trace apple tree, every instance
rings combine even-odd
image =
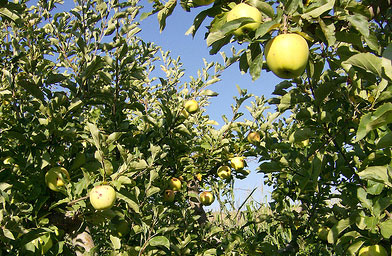
[[[320,0],[301,1],[297,0],[252,0],[244,1],[216,0],[208,5],[193,0],[154,2],[154,11],[148,14],[156,13],[162,30],[165,26],[165,21],[178,4],[186,11],[198,12],[187,33],[193,35],[202,27],[203,21],[207,26],[206,43],[210,48],[210,54],[217,54],[224,46],[232,45],[232,56],[226,57],[225,64],[230,65],[238,61],[240,71],[247,72],[255,80],[273,68],[265,57],[269,41],[280,34],[296,34],[307,40],[310,54],[304,72],[277,84],[271,98],[264,101],[257,96],[248,108],[254,119],[237,122],[235,136],[244,139],[248,130],[256,130],[262,135],[255,147],[245,147],[244,156],[255,157],[259,160],[258,171],[265,174],[267,184],[273,188],[272,200],[269,204],[274,218],[267,214],[265,220],[277,230],[281,229],[288,235],[282,240],[269,240],[260,225],[252,236],[246,237],[249,245],[253,240],[256,246],[268,256],[278,252],[283,255],[355,255],[375,245],[385,247],[388,256],[391,252],[392,219],[391,127],[392,45],[391,41],[392,29],[390,21],[392,14],[392,1]],[[229,14],[241,3],[258,9],[263,18],[260,23],[251,11],[235,20],[229,19]],[[299,60],[282,55],[277,50],[275,62],[284,66],[296,65]],[[238,29],[256,22],[259,26],[239,34]],[[299,50],[296,41],[288,41],[286,45],[292,52]],[[275,110],[266,118],[262,113],[263,104]],[[246,144],[246,140],[239,140],[240,145]]]

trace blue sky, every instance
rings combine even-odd
[[[164,31],[160,33],[157,17],[156,15],[151,16],[140,22],[142,31],[137,35],[147,42],[153,42],[157,45],[161,46],[164,51],[170,51],[172,59],[180,56],[185,70],[185,80],[190,76],[196,76],[198,69],[204,67],[203,58],[210,62],[218,62],[222,63],[222,58],[220,54],[210,55],[204,36],[206,30],[205,26],[209,25],[210,20],[205,20],[195,37],[184,34],[192,24],[194,18],[199,12],[209,7],[199,7],[187,12],[181,8],[178,1],[178,5],[173,13],[167,20],[167,24]],[[275,87],[281,80],[271,73],[263,71],[260,78],[253,82],[249,74],[241,74],[237,62],[230,67],[224,71],[221,77],[221,81],[210,86],[209,89],[219,93],[219,96],[211,99],[211,103],[206,109],[206,113],[212,119],[223,125],[222,115],[226,115],[229,119],[232,117],[231,106],[234,102],[233,97],[238,96],[237,85],[251,93],[258,96],[265,95],[268,99]],[[270,189],[263,186],[263,174],[256,173],[257,159],[248,160],[247,162],[251,173],[245,180],[235,180],[235,186],[236,206],[240,206],[254,188],[258,188],[252,196],[258,202],[265,202],[267,196],[269,199]],[[66,0],[64,5],[58,5],[58,12],[67,11],[74,7],[74,1]],[[237,49],[246,48],[246,44],[240,45],[234,42],[233,44],[225,46],[222,50],[230,57],[231,52],[230,48],[234,45]],[[141,12],[147,12],[151,10],[151,4],[148,0],[143,0],[139,2],[145,5]],[[250,105],[250,99],[243,104],[241,111],[245,113],[244,118],[252,119],[244,106]],[[219,206],[215,203],[210,208],[215,209]],[[34,5],[37,1],[31,1]]]

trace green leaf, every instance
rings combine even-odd
[[[333,23],[330,21],[325,21],[319,17],[318,20],[320,26],[327,40],[329,46],[330,46],[334,45],[336,41],[335,32],[335,28],[334,23]]]
[[[155,194],[160,192],[160,188],[158,187],[151,186],[148,190],[147,188],[146,195],[146,197],[149,197]]]
[[[343,64],[350,64],[354,66],[370,72],[380,77],[381,77],[382,73],[382,59],[370,53],[358,53],[342,63]]]
[[[137,213],[140,213],[139,205],[135,202],[133,196],[128,192],[124,190],[121,190],[116,193],[118,198],[125,201],[131,209]]]
[[[392,103],[386,103],[376,109],[377,110],[372,113],[368,113],[362,116],[360,120],[359,126],[357,132],[355,141],[357,142],[362,139],[371,131],[388,124],[392,122]]]
[[[352,224],[352,222],[348,217],[347,219],[343,219],[333,226],[328,234],[328,243],[333,244],[335,244],[338,239],[339,235]]]
[[[367,198],[367,194],[365,190],[361,187],[357,189],[357,196],[363,207],[368,208],[366,209],[372,210],[373,205],[371,200]]]
[[[289,140],[290,143],[300,142],[306,140],[310,138],[314,135],[314,131],[313,133],[312,129],[306,127],[304,128],[300,128],[295,131],[290,135]]]
[[[258,38],[262,37],[269,32],[276,28],[280,26],[280,24],[277,20],[273,20],[271,21],[263,22],[257,29],[255,33],[255,37]]]
[[[266,15],[271,18],[273,18],[275,13],[273,7],[269,4],[263,1],[257,0],[248,0],[247,3],[252,6],[256,7],[260,11]]]
[[[362,179],[375,181],[381,183],[382,183],[390,187],[392,187],[391,179],[388,168],[387,166],[371,166],[360,172],[358,174]]]
[[[170,242],[166,237],[162,236],[156,236],[151,239],[150,240],[149,242],[150,246],[156,247],[157,246],[161,246],[166,247],[169,251],[170,247]]]
[[[29,93],[36,98],[44,102],[44,95],[40,88],[37,84],[32,82],[26,76],[20,75],[22,76],[18,76],[17,83],[17,85],[22,87],[23,88]]]
[[[219,95],[218,93],[208,89],[202,91],[201,90],[200,95],[214,97]],[[215,80],[210,83],[213,83],[218,82],[220,79],[217,78],[217,80],[212,79],[206,82],[208,82],[212,80]]]
[[[162,10],[159,11],[157,16],[159,23],[161,32],[163,31],[166,25],[166,21],[167,17],[171,15],[173,11],[176,6],[177,2],[177,0],[169,0],[165,5]]]
[[[388,133],[379,139],[376,144],[376,148],[379,149],[387,148],[392,146],[392,133],[390,132],[388,132]]]
[[[263,54],[260,53],[250,64],[249,68],[249,72],[252,78],[252,82],[253,81],[257,80],[260,76],[263,64]]]
[[[3,235],[7,238],[13,240],[15,240],[15,238],[11,231],[4,227],[2,227]]]
[[[357,13],[354,15],[350,15],[347,17],[347,21],[349,21],[354,27],[357,30],[365,37],[369,37],[369,24],[366,17]]]
[[[98,127],[94,124],[90,123],[87,123],[87,125],[89,129],[93,139],[94,144],[98,150],[101,150],[100,135]]]
[[[329,11],[334,7],[335,1],[336,0],[330,0],[326,2],[327,3],[315,9],[311,9],[310,11],[303,14],[302,17],[304,19],[318,18],[319,17],[324,13]]]
[[[386,239],[389,239],[392,235],[392,219],[389,219],[383,222],[380,223],[382,224],[379,224],[382,236]]]
[[[117,250],[121,248],[121,239],[112,235],[110,235],[110,239],[112,243],[114,249]]]

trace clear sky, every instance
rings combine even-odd
[[[178,5],[175,9],[174,13],[167,19],[167,24],[164,31],[160,34],[158,21],[156,15],[151,16],[140,22],[142,31],[137,35],[147,42],[153,42],[161,47],[165,51],[170,51],[172,59],[180,56],[185,70],[185,74],[184,79],[197,75],[197,70],[204,67],[203,58],[210,62],[218,62],[222,63],[222,58],[220,54],[210,55],[204,36],[206,31],[206,26],[209,25],[210,20],[205,20],[194,38],[189,35],[184,34],[192,24],[195,16],[202,10],[208,8],[208,6],[195,8],[188,12],[182,9],[178,1]],[[216,121],[221,125],[223,124],[222,115],[226,115],[229,120],[232,116],[231,106],[234,102],[233,97],[238,96],[237,85],[251,93],[258,96],[265,95],[268,99],[275,87],[281,80],[271,73],[263,71],[260,78],[253,82],[249,74],[241,74],[237,62],[230,67],[226,69],[221,77],[221,81],[210,86],[209,89],[219,93],[219,96],[212,98],[211,103],[206,110],[211,119]],[[266,202],[266,197],[270,198],[270,189],[263,186],[263,174],[256,173],[257,159],[248,159],[247,163],[252,173],[245,179],[235,181],[236,206],[240,205],[254,188],[258,188],[252,196],[258,202]],[[63,5],[58,5],[58,11],[68,11],[74,7],[74,2],[70,0],[65,0]],[[139,3],[145,6],[140,12],[147,12],[151,10],[152,4],[146,0],[141,0]],[[245,113],[244,118],[251,119],[251,118],[244,105],[250,105],[251,98],[243,104],[241,111]],[[232,45],[227,45],[222,49],[230,57]],[[232,43],[237,49],[246,48],[247,44],[240,45],[236,43]],[[215,202],[210,208],[216,209],[217,205]],[[31,1],[30,4],[36,4],[36,1]]]

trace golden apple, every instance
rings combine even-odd
[[[261,138],[259,133],[255,131],[251,132],[250,132],[247,137],[248,142],[252,144],[256,144],[256,143],[260,142]]]
[[[308,62],[309,54],[309,49],[308,45],[306,41],[303,37],[298,34],[290,33],[292,34],[281,34],[272,39],[266,44],[264,52],[265,58],[268,66],[271,71],[276,75],[281,78],[286,79],[295,78],[301,75],[304,71]]]
[[[231,177],[231,171],[230,167],[229,167],[225,165],[224,166],[220,166],[217,171],[217,175],[222,179],[227,179]]]
[[[215,200],[214,196],[211,192],[207,191],[203,191],[205,192],[200,193],[199,198],[200,196],[200,201],[202,205],[207,206],[211,205],[214,201]]]
[[[233,32],[234,36],[240,37],[250,32],[251,31],[255,31],[259,26],[262,20],[262,16],[260,11],[257,8],[244,3],[240,3],[232,8],[227,14],[226,20],[228,22],[241,18],[250,18],[254,20],[254,22],[248,23],[240,27]]]
[[[177,178],[173,177],[172,177],[169,182],[169,187],[174,191],[179,191],[181,188],[181,180]]]
[[[189,101],[185,102],[184,107],[187,112],[191,114],[195,113],[199,110],[199,106],[197,101],[193,99],[191,100],[187,100]]]
[[[209,5],[215,1],[216,0],[193,0],[193,2],[195,5],[196,6],[202,6]]]
[[[373,246],[369,246],[363,247],[361,248],[358,254],[358,256],[388,256],[388,254],[386,250],[383,246],[379,245],[371,245]]]
[[[70,178],[68,171],[63,167],[53,167],[55,168],[51,168],[45,175],[45,181],[46,183],[49,188],[50,189],[57,192],[60,190],[60,187],[64,186],[66,181],[71,179]]]
[[[95,187],[91,190],[89,195],[92,206],[97,210],[104,210],[109,209],[114,205],[116,198],[116,193],[114,189],[114,188],[109,185],[100,185]]]
[[[244,158],[242,157],[233,157],[235,158],[231,158],[231,164],[232,168],[234,168],[236,170],[242,170],[244,168],[245,164]]]
[[[175,197],[175,194],[173,190],[165,190],[164,192],[164,196],[163,198],[165,202],[173,202]]]

